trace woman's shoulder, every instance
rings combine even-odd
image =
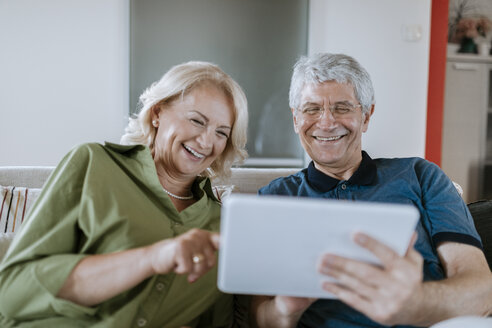
[[[137,144],[138,145],[122,145],[110,142],[106,142],[103,144],[95,142],[91,142],[87,143],[83,143],[75,146],[66,154],[64,159],[90,160],[90,161],[94,160],[114,158],[115,155],[121,157],[135,157],[133,156],[149,149],[146,146]]]

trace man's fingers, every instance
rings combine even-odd
[[[395,251],[386,245],[375,239],[366,234],[358,232],[354,236],[354,241],[359,245],[367,249],[377,257],[385,267],[390,267],[399,256]]]
[[[372,264],[338,256],[331,254],[326,254],[321,259],[318,266],[318,271],[323,274],[330,276],[341,282],[339,283],[350,285],[351,288],[356,289],[359,283],[362,283],[372,288],[376,287],[384,283],[384,274],[379,267],[377,267]],[[351,279],[356,279],[356,282]]]
[[[335,295],[343,302],[355,309],[363,313],[367,313],[371,311],[374,304],[368,299],[345,287],[335,283],[325,282],[322,286],[323,289]]]
[[[418,237],[416,230],[412,235],[410,240],[409,243],[406,253],[407,255],[410,250],[414,249],[414,247]]]

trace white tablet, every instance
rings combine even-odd
[[[266,295],[283,295],[304,297],[331,298],[335,297],[321,288],[322,282],[331,279],[317,272],[317,265],[322,254],[330,253],[379,264],[378,259],[368,251],[355,244],[352,239],[352,234],[358,231],[364,232],[380,240],[401,255],[405,253],[420,215],[415,207],[407,205],[353,201],[271,196],[241,195],[236,194],[229,197],[223,202],[218,275],[218,288],[228,293]]]

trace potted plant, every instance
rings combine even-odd
[[[454,3],[454,7],[451,7],[448,26],[449,30],[448,37],[448,42],[451,44],[456,44],[456,48],[459,48],[458,52],[463,53],[478,53],[480,48],[480,54],[488,54],[490,50],[490,38],[487,36],[492,26],[490,19],[482,15],[476,15],[477,9],[469,0],[462,0]]]

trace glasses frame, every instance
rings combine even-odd
[[[358,108],[362,108],[361,104],[354,105],[345,103],[339,104],[341,103],[337,103],[332,105],[327,106],[327,107],[331,114],[333,118],[337,119],[349,117],[355,113]],[[309,120],[317,120],[321,118],[326,111],[325,106],[319,106],[319,112],[310,114],[305,112],[310,108],[316,107],[314,105],[303,109],[301,108],[296,110],[296,113],[300,114],[304,119]],[[339,113],[335,111],[335,108],[341,105],[349,107],[348,111],[344,113]]]

